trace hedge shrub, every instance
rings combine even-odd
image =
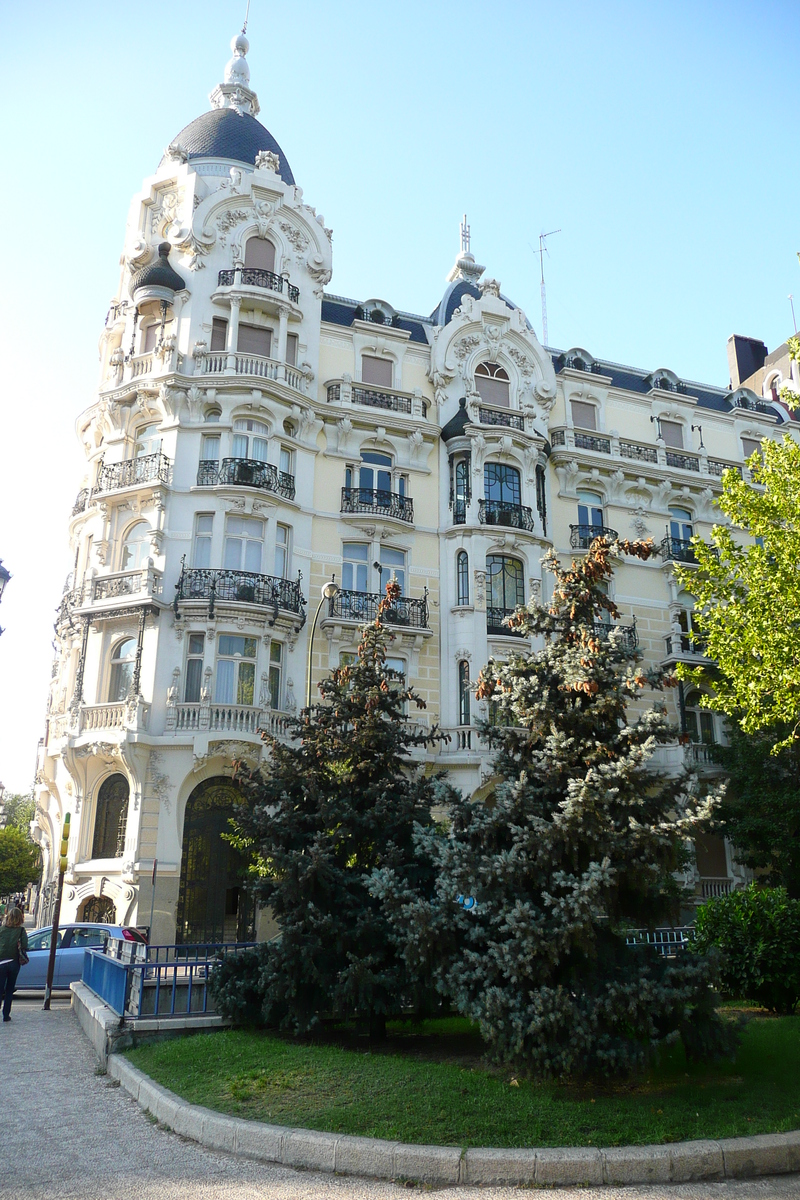
[[[716,946],[721,952],[720,982],[724,991],[733,997],[754,1001],[774,1012],[785,1015],[794,1013],[800,999],[800,900],[790,898],[785,888],[761,888],[751,885],[745,889],[709,901],[698,910],[694,950],[704,954]]]

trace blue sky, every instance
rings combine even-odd
[[[779,2],[555,3],[474,2],[390,5],[251,0],[249,61],[263,121],[280,143],[307,198],[334,230],[334,276],[329,290],[361,299],[380,296],[398,308],[428,313],[437,302],[457,249],[459,217],[467,211],[475,254],[541,332],[538,266],[532,250],[541,231],[561,227],[546,264],[550,344],[652,369],[667,366],[688,379],[727,384],[726,339],[733,332],[759,336],[774,348],[792,329],[788,293],[800,291],[797,160],[791,131],[798,104],[793,49],[800,38],[800,5]],[[0,554],[14,575],[0,612],[0,779],[16,790],[32,778],[49,671],[53,613],[68,566],[66,519],[84,467],[73,436],[74,420],[96,387],[98,335],[116,285],[129,200],[180,129],[208,106],[207,94],[221,78],[231,37],[241,25],[245,3],[193,0],[18,5],[0,2],[3,96],[0,207],[5,285],[0,300],[5,389]]]

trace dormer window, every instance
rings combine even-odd
[[[276,254],[274,244],[266,238],[250,237],[246,243],[245,250],[244,267],[274,272]]]
[[[595,406],[593,404],[581,401],[572,400],[570,403],[572,420],[574,426],[580,429],[592,431],[597,431],[597,414]]]
[[[659,419],[659,426],[660,435],[666,446],[679,449],[683,449],[684,445],[683,436],[683,427],[679,422],[663,419]]]
[[[361,374],[363,383],[381,387],[392,388],[392,361],[372,355],[362,354],[361,359]]]
[[[485,403],[508,408],[510,404],[510,389],[509,376],[503,367],[492,363],[481,363],[476,366],[474,380],[476,389]]]

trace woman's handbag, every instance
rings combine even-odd
[[[29,963],[29,957],[25,950],[23,950],[19,940],[17,946],[17,957],[20,968],[23,967]]]

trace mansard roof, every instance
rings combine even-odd
[[[171,143],[184,149],[189,161],[208,158],[223,159],[251,167],[255,165],[256,155],[261,151],[271,151],[279,156],[279,175],[286,184],[291,185],[295,182],[291,169],[281,148],[270,132],[250,113],[237,111],[233,108],[214,108],[200,115],[177,134]]]
[[[363,307],[358,301],[339,296],[325,295],[322,302],[322,320],[327,322],[345,327],[352,326],[356,319],[366,319]],[[403,330],[410,334],[410,341],[427,345],[429,340],[425,331],[425,326],[431,324],[427,318],[397,311],[391,321],[391,327]]]

